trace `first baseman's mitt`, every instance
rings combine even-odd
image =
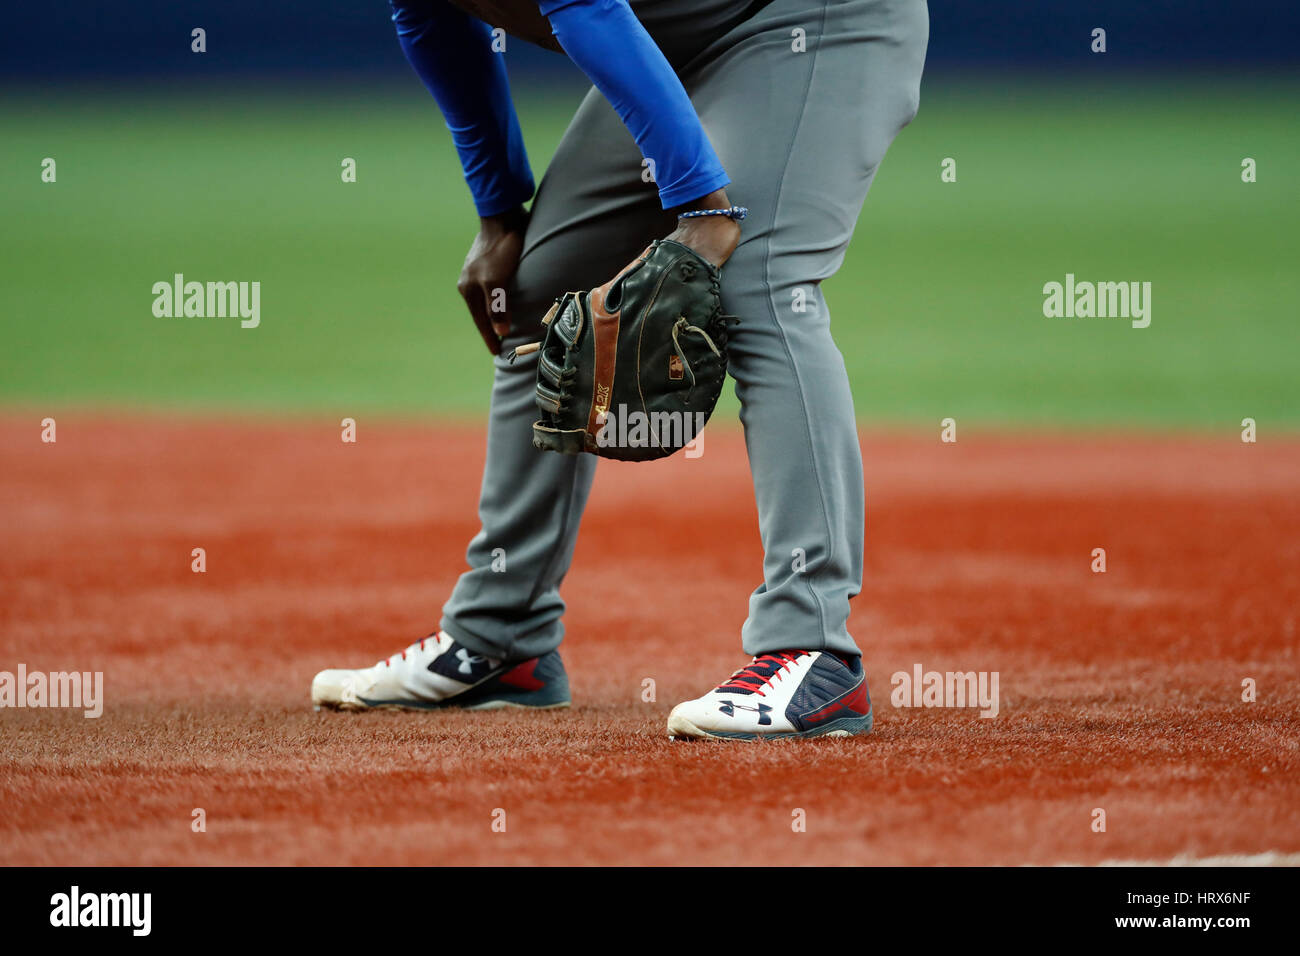
[[[535,447],[570,454],[586,452],[614,459],[640,461],[666,457],[693,441],[713,412],[726,376],[728,327],[736,319],[720,314],[719,270],[688,247],[672,240],[657,240],[609,282],[589,292],[567,292],[547,314],[537,370],[537,403],[543,415],[533,426]]]

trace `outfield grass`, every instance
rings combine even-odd
[[[872,422],[935,422],[951,414],[967,425],[1079,425],[1232,429],[1247,415],[1269,428],[1300,426],[1297,230],[1295,87],[1213,81],[1154,86],[1145,83],[976,85],[930,80],[918,119],[895,143],[877,179],[844,268],[827,286],[837,335],[854,379],[859,417]],[[432,103],[412,84],[305,96],[266,92],[12,96],[0,101],[1,402],[29,406],[94,405],[344,414],[479,415],[485,406],[490,375],[487,357],[453,287],[474,223],[455,158]],[[242,331],[235,320],[154,318],[151,285],[180,271],[195,279],[256,279],[262,283],[261,327]],[[1140,331],[1119,320],[1044,318],[1042,285],[1072,272],[1081,279],[1152,282],[1153,323]],[[561,133],[574,99],[519,97],[534,166],[540,171]],[[1246,155],[1258,161],[1258,183],[1243,184],[1239,166]],[[41,159],[57,159],[57,184],[40,182]],[[340,159],[358,161],[358,182],[340,182]],[[957,183],[940,182],[942,158],[957,159]]]

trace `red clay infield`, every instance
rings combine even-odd
[[[0,862],[52,864],[541,864],[560,863],[1003,864],[1300,852],[1296,609],[1300,604],[1300,443],[1141,437],[1004,437],[868,434],[868,570],[852,623],[871,676],[878,728],[869,738],[769,744],[669,743],[663,732],[672,703],[703,691],[743,662],[737,635],[761,558],[741,436],[713,429],[700,459],[602,467],[566,591],[570,602],[565,653],[576,705],[563,713],[337,714],[310,710],[308,682],[320,667],[369,665],[431,629],[472,534],[483,441],[477,429],[360,424],[358,444],[340,443],[337,419],[286,425],[107,420],[60,414],[57,445],[40,443],[39,415],[0,420],[0,669],[104,671],[106,708],[97,721],[70,710],[0,709]],[[889,676],[919,663],[927,670],[999,672],[1001,715],[982,720],[974,710],[893,708]],[[193,547],[207,549],[207,573],[190,572]],[[1095,547],[1107,549],[1107,573],[1090,571]],[[1242,702],[1242,679],[1254,678],[1259,700]],[[657,700],[642,702],[642,679],[656,680]],[[191,831],[193,809],[206,811],[206,833]],[[506,833],[492,832],[494,809],[505,809]],[[1106,832],[1093,832],[1094,808],[1106,810]],[[792,832],[794,810],[806,811],[806,832]]]

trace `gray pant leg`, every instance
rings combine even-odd
[[[480,532],[471,540],[466,557],[471,569],[462,574],[444,608],[440,626],[474,652],[519,661],[555,650],[563,638],[563,601],[558,590],[569,566],[597,460],[590,455],[566,456],[534,449],[531,425],[539,417],[535,404],[536,356],[527,356],[510,365],[502,356],[495,360],[486,459],[479,503]],[[605,282],[655,238],[671,230],[674,219],[661,211],[653,185],[640,182],[641,158],[632,140],[604,99],[594,92],[582,103],[544,177],[535,200],[518,273],[508,296],[515,325],[504,349],[541,338],[540,318],[563,291],[591,288]]]
[[[928,27],[924,2],[777,0],[696,58],[682,76],[733,181],[728,193],[751,208],[741,245],[723,272],[724,306],[742,319],[732,344],[732,369],[741,401],[765,551],[764,582],[753,594],[743,642],[749,654],[794,647],[859,653],[847,632],[848,600],[861,589],[863,500],[860,454],[847,375],[829,331],[829,316],[818,285],[838,268],[875,169],[894,135],[914,114]],[[596,460],[539,453],[531,447],[533,360],[510,366],[498,359],[480,512],[483,529],[470,544],[468,570],[444,609],[443,627],[476,652],[522,660],[552,650],[563,636],[558,588],[568,566]],[[594,91],[582,105],[542,183],[512,301],[516,322],[529,322],[507,346],[538,337],[537,321],[560,291],[598,286],[673,224],[640,176],[641,157],[612,109]],[[806,51],[792,49],[793,29],[804,30]],[[492,571],[493,553],[499,547],[505,570]],[[689,10],[677,23],[689,28]]]
[[[751,208],[738,249],[723,271],[724,309],[742,319],[731,340],[731,371],[737,382],[765,553],[763,583],[754,591],[742,637],[746,653],[757,654],[783,649],[825,649],[849,656],[860,653],[847,630],[850,599],[860,591],[863,565],[864,501],[861,455],[847,373],[830,331],[830,316],[819,285],[839,268],[872,178],[892,138],[915,114],[928,31],[928,13],[922,0],[778,0],[726,37],[686,77],[691,96],[733,182],[727,189],[733,201]],[[802,30],[807,48],[799,52],[795,29]]]

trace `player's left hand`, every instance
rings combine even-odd
[[[505,292],[518,269],[529,213],[521,208],[500,215],[480,218],[480,231],[476,236],[467,255],[457,283],[457,289],[466,302],[472,317],[489,351],[495,356],[501,352],[501,340],[510,332],[511,322],[508,297]],[[503,304],[503,311],[492,311],[495,303]]]
[[[721,268],[730,257],[739,243],[741,228],[739,223],[729,218],[718,216],[711,216],[679,220],[678,227],[667,238],[686,245],[716,267]],[[733,206],[724,189],[720,189],[700,199],[679,207],[676,212],[710,208],[725,209]]]

